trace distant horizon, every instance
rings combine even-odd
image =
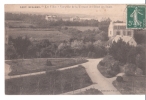
[[[74,15],[79,16],[84,16],[84,18],[88,17],[93,18],[99,20],[101,20],[103,18],[109,18],[113,21],[118,21],[116,20],[124,21],[126,20],[125,17],[126,16],[125,11],[126,5],[37,5],[39,4],[35,5],[11,5],[7,4],[9,5],[5,5],[5,12],[14,13],[20,13],[37,14],[45,15],[54,14],[61,15],[65,15],[69,17],[74,17]],[[78,6],[77,7],[79,6],[84,8],[70,8],[71,6],[76,6],[74,7]],[[55,6],[55,8],[44,8],[44,6],[46,7]],[[88,6],[94,7],[96,8],[88,8]],[[30,7],[39,7],[37,8],[28,8]],[[60,8],[62,7],[67,7],[65,8]],[[116,12],[115,10],[116,8]],[[120,12],[122,13],[119,13]]]

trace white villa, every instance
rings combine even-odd
[[[117,23],[111,22],[109,26],[108,33],[109,40],[108,41],[106,44],[107,49],[108,48],[113,44],[111,43],[116,42],[121,39],[125,42],[132,46],[137,46],[137,44],[134,38],[134,30],[130,29],[126,29],[126,23]]]
[[[45,19],[48,21],[57,21],[58,19],[59,18],[55,15],[46,15]]]
[[[117,23],[111,22],[109,26],[108,32],[108,36],[109,38],[114,37],[117,35],[128,36],[133,37],[134,35],[134,31],[131,29],[126,29],[126,23]]]

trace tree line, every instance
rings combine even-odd
[[[37,41],[30,41],[28,37],[27,36],[23,37],[18,37],[14,39],[10,36],[9,38],[9,42],[10,43],[6,44],[5,50],[6,49],[5,57],[6,59],[10,59],[33,58],[47,58],[54,57],[76,57],[80,56],[85,57],[90,57],[92,58],[97,57],[101,57],[105,55],[106,53],[106,49],[103,45],[103,42],[99,40],[94,42],[90,41],[86,41],[74,39],[70,39],[69,41],[64,41],[59,44],[53,43],[51,42],[47,39],[45,39]]]
[[[112,46],[109,49],[109,53],[115,60],[120,62],[124,64],[128,64],[128,69],[132,69],[130,71],[135,69],[134,65],[135,66],[136,66],[142,70],[144,75],[146,72],[146,61],[145,63],[146,57],[146,52],[145,54],[146,48],[146,44],[140,44],[135,47],[134,46],[130,46],[129,44],[125,42],[121,39],[117,42],[113,42]],[[133,70],[132,74],[134,72]],[[129,72],[128,73],[129,75]]]
[[[108,18],[102,21],[100,21],[93,19],[89,20],[77,21],[64,21],[63,18],[60,17],[57,21],[46,21],[45,16],[45,15],[30,14],[18,13],[20,14],[16,13],[10,13],[6,12],[5,15],[5,20],[21,21],[24,23],[24,22],[32,24],[28,27],[35,28],[47,28],[53,26],[94,26],[101,27],[101,29],[103,29],[107,27],[108,27],[109,24],[111,20]],[[9,23],[5,23],[11,28],[22,28],[22,26],[16,26],[12,24]],[[25,28],[24,25],[23,27]]]

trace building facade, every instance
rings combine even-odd
[[[58,21],[58,17],[55,15],[46,15],[45,19],[48,21]]]
[[[109,38],[114,37],[117,35],[126,36],[134,37],[134,30],[130,29],[126,29],[126,23],[117,23],[111,22],[109,26],[108,32],[108,36]]]

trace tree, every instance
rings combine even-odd
[[[16,49],[15,49],[13,45],[6,45],[5,50],[6,48],[5,57],[6,55],[6,59],[13,59],[17,57]]]
[[[74,54],[78,55],[82,50],[84,48],[84,44],[82,40],[78,41],[79,40],[76,40],[71,43],[71,47],[74,51]]]
[[[146,52],[145,54],[146,50],[146,46],[144,45],[138,45],[136,48],[137,55],[136,56],[136,66],[140,68],[142,71],[143,69],[143,74],[146,74],[146,61],[145,63],[146,59]]]
[[[41,54],[40,52],[41,56],[41,57],[45,57],[45,58],[54,56],[52,54],[51,46],[44,48],[41,49]]]
[[[126,63],[127,61],[127,56],[130,51],[132,47],[133,46],[131,46],[125,42],[121,39],[120,39],[116,42],[114,41],[109,49],[109,54],[111,54],[114,58],[115,59],[121,62]]]
[[[136,52],[136,48],[135,47],[131,47],[128,53],[127,54],[127,62],[130,63],[136,64],[136,54],[137,56]]]
[[[73,55],[73,51],[69,43],[65,42],[61,43],[58,47],[58,52],[60,57],[71,57]]]
[[[20,57],[24,58],[24,55],[26,55],[28,48],[31,43],[27,36],[23,37],[17,37],[17,38],[13,40],[13,44],[18,54],[19,56],[20,54]]]
[[[27,56],[33,58],[31,57],[36,57],[37,55],[37,51],[38,49],[36,45],[30,45],[28,48],[27,52]]]
[[[146,33],[144,29],[144,31],[142,30],[135,30],[134,32],[135,34],[134,35],[135,41],[139,44],[146,44],[146,34],[144,33]]]

